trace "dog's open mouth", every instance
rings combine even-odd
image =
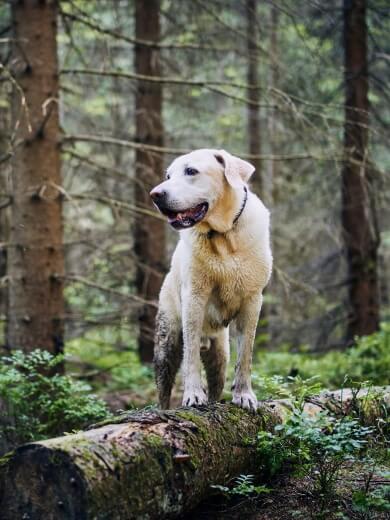
[[[159,208],[162,213],[168,217],[168,221],[170,225],[176,229],[182,229],[191,227],[202,220],[205,216],[208,210],[209,205],[206,201],[192,208],[184,210],[177,211],[173,211],[169,209],[165,208]]]

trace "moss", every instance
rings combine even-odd
[[[177,514],[196,504],[200,497],[205,497],[210,491],[210,483],[226,484],[227,480],[243,472],[256,472],[256,459],[253,454],[251,441],[260,429],[269,431],[289,413],[286,407],[272,407],[265,404],[258,414],[253,415],[233,405],[214,404],[209,406],[190,409],[186,408],[161,412],[151,410],[134,413],[120,422],[135,422],[134,431],[131,425],[116,429],[117,434],[107,440],[104,433],[113,429],[106,428],[102,432],[79,434],[43,442],[42,445],[52,452],[57,468],[63,461],[55,459],[63,454],[73,466],[69,470],[78,474],[88,498],[88,518],[155,518]],[[187,460],[176,461],[174,456],[179,448],[191,457]],[[5,466],[13,454],[8,454],[4,462]],[[154,428],[164,424],[159,434]],[[358,407],[364,407],[364,401]]]
[[[200,416],[194,411],[181,410],[177,411],[176,416],[180,417],[187,421],[194,423],[197,427],[202,427],[204,424],[205,419]]]
[[[205,454],[209,459],[209,464],[219,465],[218,459],[224,458],[224,466],[234,467],[236,463],[236,450],[244,447],[247,438],[255,435],[263,420],[261,415],[252,416],[249,422],[247,412],[233,405],[216,404],[207,407],[190,410],[178,410],[176,416],[195,425],[197,429],[192,433],[185,433],[185,441],[186,451],[191,458],[187,465],[188,470],[193,471],[205,465]],[[203,481],[198,484],[202,487],[207,486],[207,481]],[[235,450],[230,449],[234,446]]]
[[[148,434],[148,435],[144,437],[143,442],[149,446],[156,448],[161,447],[163,447],[165,443],[164,442],[163,438],[155,434],[151,433]]]
[[[5,467],[9,461],[13,458],[15,454],[15,450],[13,450],[0,457],[0,469],[3,467]]]

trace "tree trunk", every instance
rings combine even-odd
[[[260,429],[270,431],[287,417],[291,403],[287,400],[264,402],[260,413],[253,414],[229,404],[216,404],[196,409],[186,408],[162,412],[154,411],[143,411],[127,414],[86,432],[21,446],[3,459],[0,469],[0,508],[3,520],[19,518],[38,520],[138,519],[142,518],[157,519],[177,516],[186,512],[211,493],[213,484],[226,484],[231,478],[243,473],[256,473],[258,466],[253,449],[245,441],[254,437]],[[348,390],[325,393],[305,404],[305,411],[314,415],[327,408],[337,416],[349,412],[352,406],[368,422],[383,414],[389,413],[390,401],[390,386],[379,399],[364,399],[367,389],[355,394]]]
[[[246,0],[247,36],[247,49],[248,53],[247,70],[247,81],[248,85],[257,85],[259,82],[259,69],[258,50],[256,44],[257,40],[256,36],[258,32],[257,10],[256,8],[257,0]],[[253,103],[248,103],[247,108],[248,119],[247,126],[249,150],[249,154],[258,155],[261,153],[260,109],[258,105],[260,101],[260,89],[248,89],[247,94],[247,98]],[[253,184],[254,190],[259,197],[263,197],[263,190],[261,160],[256,159],[251,161],[256,170],[253,179]]]
[[[12,118],[16,133],[14,156],[12,166],[12,211],[10,235],[11,246],[8,251],[9,299],[8,314],[8,345],[12,348],[20,348],[27,352],[37,348],[44,349],[56,354],[63,350],[63,319],[64,307],[62,277],[64,273],[62,207],[59,139],[60,135],[58,110],[59,94],[56,36],[57,22],[57,1],[24,0],[12,2],[12,19],[14,33],[13,56],[14,72],[18,87],[13,91]]]
[[[9,120],[10,112],[8,104],[4,106],[0,106],[0,166],[1,171],[0,180],[0,277],[0,319],[3,320],[7,314],[8,298],[7,269],[7,244],[9,240],[9,207],[10,201],[8,195],[9,190],[8,186],[10,175],[10,169],[8,157],[11,152],[10,137],[10,122]],[[8,95],[5,82],[0,87],[0,98],[7,99]],[[3,334],[0,340],[0,353],[5,341]],[[1,163],[1,158],[4,158],[4,163]]]
[[[157,300],[162,281],[162,276],[165,269],[165,224],[161,221],[145,215],[140,215],[135,222],[135,252],[138,259],[136,279],[137,294],[148,302]],[[163,146],[162,100],[162,89],[161,84],[138,81],[136,96],[136,138],[138,142],[152,145]],[[152,205],[149,195],[150,190],[161,181],[164,163],[162,154],[137,150],[135,158],[137,182],[135,186],[135,198],[137,206],[151,209]],[[160,37],[159,0],[135,0],[135,13],[136,35],[137,40],[158,41]],[[138,342],[140,359],[145,362],[151,362],[153,358],[153,346],[155,316],[156,310],[154,306],[145,303],[140,313],[139,320],[140,325]],[[135,70],[138,75],[161,76],[159,49],[140,45],[135,45]]]
[[[279,82],[279,68],[278,45],[279,15],[279,8],[273,4],[269,6],[270,12],[270,24],[271,28],[270,43],[270,58],[269,81],[269,88],[272,89],[278,88]],[[264,186],[265,198],[264,196],[265,204],[272,207],[275,198],[277,198],[276,185],[275,181],[278,176],[278,161],[272,160],[267,162],[267,186]],[[271,107],[268,111],[268,133],[269,151],[270,155],[276,154],[278,150],[277,125],[277,110]],[[274,94],[270,96],[273,104],[276,98]]]
[[[347,340],[350,344],[356,336],[371,334],[379,328],[379,303],[377,269],[377,262],[379,239],[376,223],[373,191],[373,185],[370,178],[368,155],[368,142],[369,120],[367,44],[366,0],[344,0],[345,93],[345,121],[344,144],[346,158],[342,173],[342,224],[348,269],[349,287],[349,301],[350,313],[347,330]]]
[[[259,64],[257,42],[257,35],[259,31],[257,12],[257,0],[246,0],[247,42],[247,49],[248,53],[247,64],[247,81],[248,85],[258,85],[259,81]],[[261,152],[261,134],[260,109],[258,105],[260,102],[260,89],[254,89],[248,88],[247,93],[247,97],[249,101],[247,105],[247,133],[249,146],[248,153],[258,156]],[[255,168],[255,172],[253,178],[253,188],[256,194],[265,202],[264,196],[265,186],[262,168],[262,163],[260,159],[252,159],[251,162]],[[257,335],[267,335],[268,329],[268,308],[266,303],[263,303],[257,330]]]

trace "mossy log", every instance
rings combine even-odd
[[[189,510],[211,493],[211,484],[225,484],[234,476],[256,472],[256,456],[246,441],[254,437],[259,430],[272,430],[275,424],[282,422],[288,415],[292,403],[287,400],[263,402],[258,414],[251,414],[230,404],[215,404],[205,407],[161,411],[153,410],[124,414],[109,423],[103,423],[89,430],[58,438],[23,445],[2,459],[0,467],[0,517],[4,520],[18,519],[31,520],[149,519],[174,518]],[[390,387],[378,398],[368,399],[365,390],[356,395],[349,390],[321,394],[305,404],[306,411],[314,415],[325,408],[336,414],[347,412],[353,405],[368,420],[377,417],[390,408]]]

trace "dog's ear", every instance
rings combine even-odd
[[[219,150],[214,153],[216,159],[224,168],[225,177],[229,183],[233,188],[237,188],[242,187],[243,183],[247,183],[255,170],[255,168],[252,164],[237,157],[232,155],[224,150]]]

